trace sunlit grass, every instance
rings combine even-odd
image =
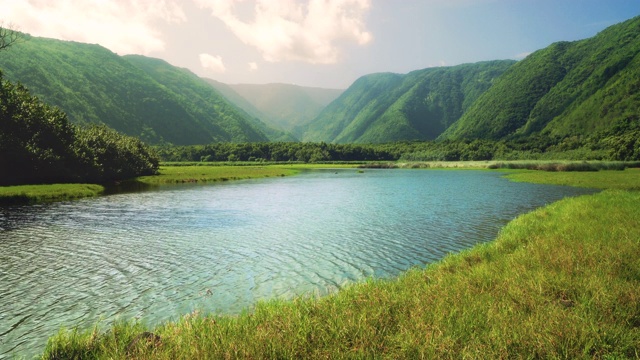
[[[104,187],[99,185],[91,184],[52,184],[48,185],[30,185],[10,186],[0,187],[0,204],[17,204],[67,200],[96,196],[104,192]]]
[[[280,165],[246,165],[242,166],[230,165],[222,165],[214,163],[207,163],[210,165],[164,165],[160,167],[159,175],[147,176],[137,178],[136,181],[152,185],[178,183],[191,183],[223,181],[244,179],[294,175],[304,170],[327,168],[345,168],[354,167],[354,165],[344,164],[302,164]]]
[[[504,176],[513,181],[531,182],[536,183],[574,186],[601,189],[611,189],[640,190],[640,169],[636,168],[630,168],[623,171],[608,171],[586,172],[548,172],[528,170],[520,170]]]
[[[296,358],[379,358],[402,359],[429,358],[571,358],[639,358],[640,351],[640,192],[626,190],[639,188],[640,180],[638,169],[612,172],[580,173],[543,173],[526,171],[511,175],[521,180],[532,180],[575,185],[598,184],[600,188],[621,188],[625,190],[607,190],[598,194],[563,200],[519,217],[508,224],[494,241],[448,257],[425,268],[415,268],[392,280],[371,280],[349,286],[332,295],[323,297],[303,297],[290,301],[276,300],[262,303],[236,317],[192,314],[147,330],[138,323],[118,323],[102,334],[90,331],[83,335],[70,331],[62,331],[51,339],[43,358],[138,358],[143,359]],[[150,331],[161,340],[134,341],[143,331]]]

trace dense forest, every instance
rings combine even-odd
[[[15,85],[5,79],[0,71],[0,155],[0,185],[34,184],[75,182],[106,183],[130,178],[141,175],[150,175],[156,173],[158,168],[158,159],[154,152],[138,139],[133,137],[122,135],[102,125],[83,127],[70,124],[65,113],[58,108],[47,105],[34,96],[22,85]]]
[[[409,162],[432,161],[522,160],[601,160],[640,161],[640,125],[631,121],[606,131],[595,133],[589,137],[575,137],[556,138],[539,135],[517,140],[488,140],[490,139],[398,142],[375,144],[342,144],[298,142],[242,143],[220,143],[205,145],[183,146],[160,146],[155,149],[162,160],[169,161],[209,162],[213,161],[286,162],[329,162],[350,161],[354,162],[375,161],[404,161]]]

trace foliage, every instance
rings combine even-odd
[[[159,160],[150,148],[137,138],[122,135],[103,125],[77,129],[76,140],[76,153],[84,165],[86,171],[81,177],[89,181],[96,182],[114,181],[132,178],[137,176],[152,175],[156,173],[159,166]]]
[[[635,122],[626,125],[622,124],[610,131],[595,133],[588,137],[553,137],[538,135],[512,140],[489,140],[483,139],[451,141],[421,141],[372,144],[341,144],[284,142],[266,143],[218,143],[206,145],[182,146],[160,146],[155,148],[163,161],[211,162],[293,162],[315,163],[345,161],[400,161],[405,162],[450,161],[515,160],[589,160],[634,161],[640,160],[640,136],[635,136],[639,131]]]
[[[23,85],[15,85],[3,80],[0,72],[0,155],[0,170],[0,181],[1,185],[46,182],[52,183],[73,180],[69,175],[72,169],[75,158],[74,150],[75,134],[73,126],[68,122],[65,114],[56,108],[48,106],[29,94],[28,90]]]
[[[7,27],[0,26],[0,51],[4,50],[8,48],[20,40],[21,36],[20,33]]]
[[[65,113],[58,108],[47,105],[34,96],[22,85],[16,85],[4,80],[0,72],[0,155],[0,185],[32,184],[70,182],[106,182],[125,179],[130,177],[155,173],[158,166],[158,158],[140,140],[119,134],[104,127],[79,128],[70,124]]]
[[[299,298],[292,301],[271,301],[235,317],[228,317],[193,313],[150,330],[160,340],[131,348],[129,344],[146,329],[138,323],[117,323],[106,333],[67,331],[63,330],[49,341],[43,358],[134,358],[145,359],[203,358],[385,358],[403,359],[426,358],[565,358],[580,359],[603,358],[635,358],[640,351],[639,310],[637,304],[640,297],[640,263],[637,256],[640,252],[639,192],[606,191],[594,195],[567,199],[519,217],[508,224],[495,241],[449,257],[424,269],[413,269],[393,280],[373,280],[347,287],[332,295],[320,298]],[[614,173],[624,176],[637,187],[639,177],[628,170]],[[601,173],[542,173],[546,176],[569,174],[577,180],[584,176]]]

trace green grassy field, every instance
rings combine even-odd
[[[320,298],[310,297],[261,303],[239,316],[229,317],[195,313],[148,330],[140,323],[128,322],[116,324],[106,331],[62,331],[51,338],[43,359],[75,358],[206,359],[233,358],[375,358],[405,359],[426,358],[583,358],[639,358],[640,354],[640,194],[640,172],[636,170],[592,172],[569,173],[521,171],[508,176],[518,180],[586,186],[593,183],[606,190],[597,194],[563,200],[519,217],[508,224],[494,241],[448,257],[425,268],[415,268],[392,280],[372,280],[350,286],[332,295]]]
[[[0,187],[0,204],[17,204],[32,203],[78,199],[80,198],[97,196],[103,193],[105,189],[102,185],[88,184],[52,184],[50,185],[25,185]]]

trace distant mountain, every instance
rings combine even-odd
[[[268,116],[263,113],[252,104],[240,95],[228,85],[209,78],[203,78],[207,83],[215,89],[232,104],[246,113],[256,121],[258,121],[266,126],[265,132],[271,141],[295,142],[300,140],[290,132],[280,127],[277,123],[268,120]]]
[[[288,84],[234,84],[227,86],[244,99],[260,112],[259,118],[268,124],[285,130],[291,131],[310,122],[330,103],[338,97],[345,90],[339,89],[330,89],[306,87]],[[250,113],[243,105],[229,98],[233,102]]]
[[[269,141],[268,136],[264,132],[265,126],[232,105],[203,80],[186,70],[176,68],[160,60],[133,56],[121,57],[101,46],[42,38],[25,35],[25,41],[15,44],[0,55],[0,69],[8,80],[21,83],[46,103],[57,106],[67,113],[70,120],[76,123],[102,123],[123,133],[138,137],[150,143],[198,144],[224,142]]]
[[[640,16],[608,28],[591,38],[579,41],[556,43],[532,54],[508,70],[488,91],[481,95],[461,118],[441,135],[441,139],[470,139],[481,138],[496,139],[523,138],[537,133],[560,137],[575,135],[587,135],[629,122],[640,123]]]
[[[516,61],[502,60],[455,66],[451,67],[429,68],[412,72],[404,75],[385,73],[367,75],[360,78],[337,99],[325,108],[312,122],[297,131],[303,133],[302,141],[321,141],[339,143],[375,143],[405,140],[433,140],[452,124],[459,119],[475,100],[493,84]]]

